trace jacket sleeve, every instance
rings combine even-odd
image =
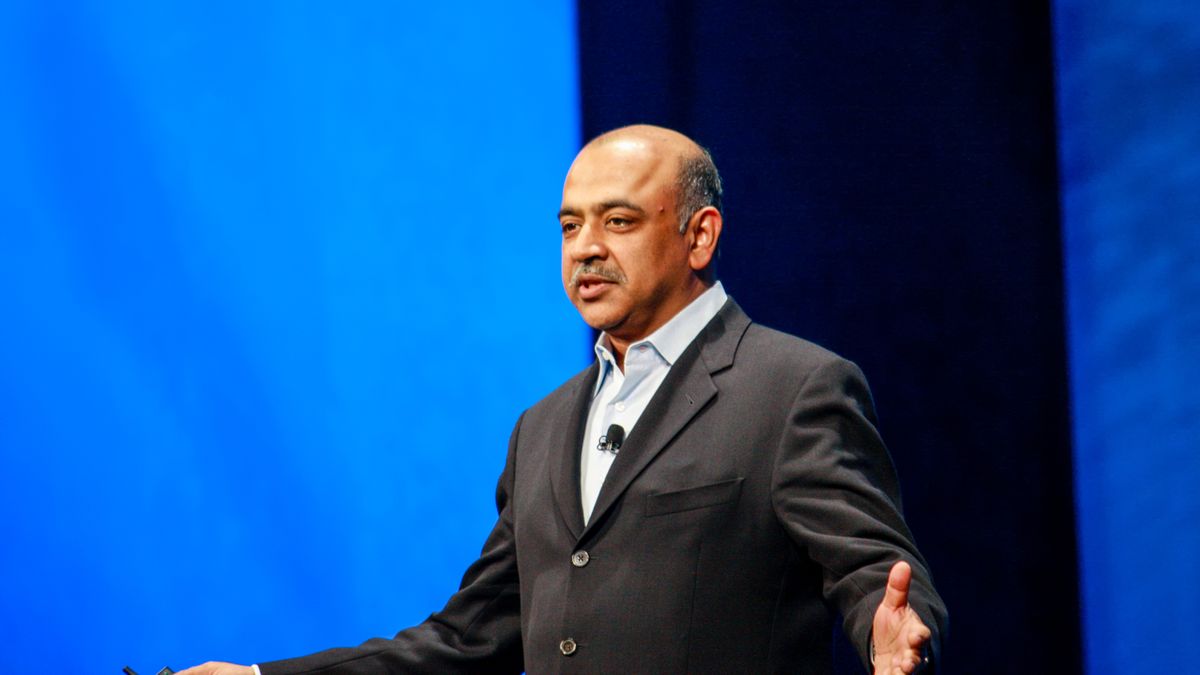
[[[459,590],[451,597],[444,608],[419,625],[403,631],[392,638],[373,638],[356,647],[331,649],[308,656],[258,664],[262,675],[359,675],[387,673],[519,673],[524,669],[520,628],[520,599],[511,505],[518,436],[521,424],[519,419],[510,438],[505,467],[498,483],[496,495],[498,519],[486,541],[480,556],[466,571]]]
[[[854,364],[837,357],[817,366],[802,383],[791,408],[774,467],[772,486],[774,512],[793,540],[823,571],[823,592],[827,601],[844,615],[844,632],[858,651],[869,672],[869,636],[875,612],[882,599],[891,565],[905,559],[913,568],[909,603],[932,632],[931,657],[936,664],[947,623],[947,610],[932,584],[930,573],[902,517],[898,480],[891,459],[876,429],[872,399],[863,374]]]

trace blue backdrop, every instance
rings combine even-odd
[[[1059,118],[1075,439],[1077,509],[1085,647],[1089,672],[1095,675],[1181,673],[1193,668],[1200,622],[1200,436],[1200,174],[1200,4],[1178,1],[1101,3],[1057,0],[1055,25],[1058,48]]]
[[[588,332],[563,296],[558,278],[558,186],[579,143],[573,9],[570,2],[442,3],[39,2],[0,3],[0,486],[1,672],[115,673],[126,663],[143,672],[215,658],[245,662],[288,656],[395,632],[440,607],[479,548],[495,516],[491,498],[511,427],[520,411],[584,364]]]

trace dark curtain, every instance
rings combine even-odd
[[[871,381],[884,432],[902,477],[906,515],[950,609],[951,628],[943,665],[949,673],[1080,673],[1081,659],[1056,165],[1049,7],[1041,3],[756,3],[645,1],[578,3],[584,136],[640,121],[677,128],[710,148],[726,182],[726,225],[718,271],[728,290],[756,321],[812,339],[859,363]],[[861,672],[843,638],[834,638],[841,670]]]

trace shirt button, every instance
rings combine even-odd
[[[571,656],[577,650],[577,644],[571,637],[560,641],[559,647],[562,654],[566,656]]]
[[[576,567],[581,568],[587,565],[590,561],[590,557],[587,551],[581,551],[576,552],[572,555],[571,560],[572,564]]]
[[[625,403],[621,402],[615,403],[615,407],[617,411],[624,411],[626,407]]]

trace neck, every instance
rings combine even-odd
[[[622,335],[620,331],[608,332],[608,341],[617,367],[624,373],[624,357],[630,345],[646,338],[671,320],[706,291],[713,286],[715,282],[693,277],[682,297],[681,301],[677,303],[673,312],[635,333]]]

